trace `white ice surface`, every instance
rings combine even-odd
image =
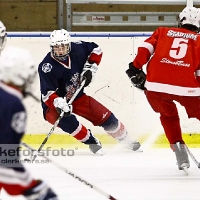
[[[191,159],[190,160],[191,165],[188,176],[182,171],[178,170],[174,153],[169,149],[156,149],[150,148],[146,149],[141,153],[132,152],[118,145],[115,147],[105,149],[105,156],[99,156],[93,155],[86,149],[80,149],[76,151],[75,156],[55,157],[50,157],[60,165],[71,171],[76,175],[119,200],[200,200],[200,195],[199,189],[200,183],[200,171]],[[49,163],[50,164],[25,164],[34,177],[45,180],[55,191],[59,196],[59,200],[102,200],[107,199],[103,195],[87,186],[83,183],[70,176],[65,172]],[[21,196],[15,197],[11,197],[6,194],[4,190],[1,193],[1,200],[20,200],[25,199]],[[190,149],[198,160],[200,160],[200,149]]]

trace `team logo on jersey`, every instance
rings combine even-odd
[[[26,124],[26,113],[23,111],[15,113],[12,117],[11,126],[15,131],[16,133],[20,134],[25,132]]]
[[[165,58],[161,58],[163,59],[159,62],[164,63],[174,65],[186,67],[190,67],[190,63],[184,63],[186,62],[179,60],[181,61],[176,60],[178,61],[173,61],[169,59]]]
[[[67,85],[65,89],[66,89],[67,95],[66,93],[66,98],[67,100],[71,99],[71,98],[79,86],[80,82],[79,77],[79,73],[75,73],[70,80],[72,83],[71,85]]]
[[[51,71],[52,67],[53,66],[49,63],[44,63],[42,67],[42,71],[45,73],[47,73]]]
[[[173,31],[174,30],[169,30],[167,34],[168,36],[173,37],[179,37],[183,38],[196,40],[198,36],[197,34],[186,33]]]

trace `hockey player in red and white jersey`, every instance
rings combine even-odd
[[[165,132],[167,138],[173,151],[174,151],[177,159],[179,170],[187,170],[190,166],[188,157],[182,136],[179,117],[176,105],[174,101],[179,102],[185,109],[189,118],[196,118],[200,120],[200,71],[200,36],[198,33],[200,25],[200,10],[194,7],[186,7],[179,15],[179,21],[178,28],[174,28],[158,27],[149,38],[145,40],[143,44],[139,46],[137,54],[133,62],[129,63],[129,68],[126,72],[134,86],[144,90],[148,101],[155,112],[160,113],[160,120]],[[142,67],[147,63],[147,71],[145,76]]]
[[[1,152],[0,155],[0,192],[3,188],[9,195],[13,196],[23,195],[24,198],[28,200],[58,200],[57,196],[47,184],[41,180],[34,179],[26,168],[21,164],[18,149],[19,149],[21,140],[25,132],[26,122],[26,111],[22,101],[25,96],[25,94],[30,93],[31,85],[35,78],[37,71],[36,65],[35,65],[31,55],[27,50],[16,47],[8,47],[1,52],[5,44],[6,36],[6,28],[0,20],[0,53],[1,51],[0,60],[0,100],[1,104],[0,113],[0,148]]]

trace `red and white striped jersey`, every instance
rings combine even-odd
[[[147,63],[147,73],[145,86],[147,90],[172,94],[183,96],[200,96],[200,36],[196,33],[186,29],[182,28],[170,28],[160,27],[147,39],[144,42],[138,49],[138,52],[132,64],[137,68],[141,69],[143,65]]]

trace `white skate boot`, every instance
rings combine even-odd
[[[124,139],[120,140],[120,143],[124,144],[126,148],[130,149],[130,150],[142,152],[143,151],[139,149],[141,145],[139,142],[131,140],[129,136],[127,135]]]
[[[182,142],[178,142],[175,144],[173,144],[174,150],[176,157],[179,170],[184,170],[185,173],[188,174],[188,169],[190,166],[190,164],[187,152],[185,148],[185,144],[180,143]]]

